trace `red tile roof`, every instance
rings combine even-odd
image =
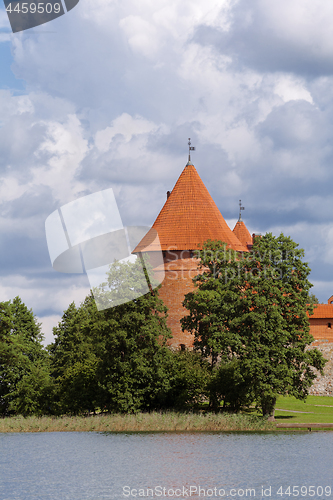
[[[242,244],[228,226],[193,165],[187,164],[152,227],[158,234],[162,250],[174,249],[181,250],[194,250],[201,247],[206,240],[220,240],[227,243],[233,249],[239,251],[248,251],[247,247]],[[150,251],[159,250],[156,244],[149,242],[150,236],[148,232],[135,249],[133,253],[147,249],[147,243]]]
[[[318,304],[314,306],[314,314],[309,316],[310,319],[332,319],[333,321],[333,305],[329,304]]]
[[[246,227],[245,223],[241,220],[238,220],[233,230],[234,233],[242,244],[246,246],[248,245],[252,245],[253,244],[251,235]]]

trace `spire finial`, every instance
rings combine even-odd
[[[189,137],[188,140],[189,151],[188,160],[188,165],[191,164],[190,151],[195,151],[195,147],[191,147],[191,141]]]
[[[240,199],[239,202],[239,208],[240,206],[239,211],[239,221],[243,220],[241,218],[241,211],[246,209],[245,208],[245,207],[242,206],[241,201]]]

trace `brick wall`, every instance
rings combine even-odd
[[[168,343],[174,348],[180,348],[182,344],[188,347],[192,347],[194,339],[194,335],[182,331],[180,323],[180,319],[189,313],[182,305],[186,294],[194,290],[194,285],[192,281],[193,277],[198,274],[196,259],[186,258],[188,259],[180,259],[165,263],[165,277],[160,290],[159,295],[168,309],[168,318],[167,323],[173,334],[173,339]],[[158,276],[158,270],[155,274]]]
[[[317,345],[321,343],[327,343],[325,342],[333,343],[333,319],[327,318],[310,318],[310,332],[312,336],[313,336],[315,340],[315,344]],[[327,327],[329,322],[331,324],[331,328]]]

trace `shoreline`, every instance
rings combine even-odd
[[[33,416],[27,417],[21,416],[5,417],[0,420],[0,433],[27,433],[50,432],[97,432],[130,433],[156,433],[161,432],[166,433],[183,432],[188,433],[211,432],[291,432],[326,431],[333,430],[333,423],[279,423],[279,420],[269,421],[261,417],[241,414],[198,414],[170,412],[166,413],[151,412],[153,413],[123,414],[104,414],[85,416],[43,416],[39,417]]]
[[[26,417],[21,416],[5,417],[0,419],[0,433],[27,432],[120,432],[126,433],[139,432],[227,432],[236,431],[240,432],[257,431],[276,431],[276,423],[268,421],[260,417],[238,414],[197,414],[169,412],[165,413],[151,412],[153,413],[123,414],[107,414],[87,416],[62,416],[58,417],[48,416],[38,417],[34,416]]]

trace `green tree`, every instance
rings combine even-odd
[[[7,414],[19,413],[23,414],[44,413],[47,409],[51,382],[49,376],[49,371],[47,354],[42,345],[42,336],[39,325],[32,311],[27,308],[20,298],[17,297],[10,301],[0,303],[0,414]]]
[[[99,367],[99,379],[102,392],[104,405],[108,411],[117,412],[135,412],[141,410],[149,410],[163,406],[165,397],[169,389],[168,366],[169,350],[166,345],[166,341],[171,336],[165,321],[165,308],[155,292],[141,296],[135,300],[104,311],[105,319],[100,330],[100,354],[102,361]]]
[[[310,294],[309,295],[308,300],[309,304],[319,304],[319,300],[316,296],[316,295],[312,293]]]
[[[217,412],[220,408],[221,401],[223,401],[223,410],[237,412],[242,408],[250,406],[255,398],[250,384],[249,378],[244,377],[241,368],[241,362],[235,357],[228,362],[221,362],[212,370],[210,382],[208,386],[211,404],[210,405],[213,410]]]
[[[99,406],[99,386],[97,378],[97,368],[101,360],[98,356],[98,347],[99,336],[95,334],[102,316],[97,310],[92,296],[88,296],[78,309],[72,302],[64,313],[57,327],[53,328],[53,333],[56,341],[48,346],[51,364],[51,373],[55,386],[52,408],[53,413],[77,413],[93,411]]]
[[[57,388],[58,411],[79,412],[100,408],[112,412],[133,412],[162,407],[169,389],[168,366],[170,354],[165,342],[171,335],[166,325],[166,308],[158,297],[157,290],[149,291],[145,275],[142,271],[141,263],[138,259],[133,263],[122,264],[117,262],[111,265],[106,278],[106,283],[93,292],[99,304],[120,303],[115,307],[110,307],[102,311],[98,311],[93,296],[89,296],[77,310],[73,303],[65,313],[58,327],[54,329],[55,341],[50,347],[52,372]],[[147,292],[141,296],[142,291]]]
[[[165,398],[170,386],[168,378],[168,362],[169,352],[166,345],[167,339],[171,337],[171,333],[166,324],[166,308],[158,296],[158,289],[153,290],[148,286],[147,282],[154,284],[151,269],[148,259],[138,258],[134,263],[121,264],[116,261],[111,265],[107,275],[108,288],[112,301],[116,303],[118,298],[120,303],[117,307],[108,308],[104,312],[104,321],[99,327],[100,339],[100,357],[102,361],[99,367],[99,379],[103,400],[104,407],[109,411],[116,412],[135,412],[141,410],[149,410],[163,406]]]
[[[200,354],[193,351],[185,350],[172,351],[170,350],[164,360],[164,364],[169,359],[167,370],[168,379],[170,386],[163,403],[164,408],[179,410],[195,410],[201,408],[202,404],[206,401],[209,390],[210,375],[209,364]]]
[[[309,290],[312,285],[307,279],[310,271],[308,265],[302,261],[304,253],[292,239],[283,235],[275,237],[270,233],[260,238],[256,238],[251,252],[238,255],[221,242],[207,242],[199,254],[202,273],[194,279],[198,289],[185,297],[184,305],[189,309],[190,315],[182,320],[183,328],[195,333],[195,346],[207,357],[211,357],[213,367],[219,358],[221,363],[238,362],[237,374],[241,383],[246,383],[253,393],[253,397],[264,416],[273,416],[277,395],[282,394],[289,394],[301,399],[305,398],[315,376],[312,367],[322,371],[325,362],[320,352],[316,349],[306,350],[313,340],[309,332],[309,323],[307,312],[312,312],[312,306],[307,305]]]

